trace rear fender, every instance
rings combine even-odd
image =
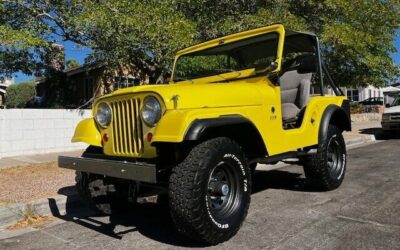
[[[325,138],[328,132],[328,128],[330,124],[332,124],[336,126],[343,131],[351,131],[351,124],[350,113],[347,106],[347,100],[344,100],[342,107],[337,106],[332,104],[327,106],[327,107],[324,112],[321,121],[319,131],[319,143],[321,143]]]

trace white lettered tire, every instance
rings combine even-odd
[[[194,147],[182,163],[174,167],[170,178],[169,189],[169,201],[172,218],[179,232],[180,232],[193,239],[210,244],[217,244],[226,241],[235,235],[239,229],[246,216],[250,202],[251,188],[251,174],[244,155],[239,145],[234,141],[228,138],[222,137],[205,141]]]

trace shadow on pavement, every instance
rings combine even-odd
[[[149,238],[160,242],[174,246],[189,247],[201,247],[206,246],[190,240],[178,234],[176,231],[169,213],[168,204],[164,201],[157,204],[140,204],[124,209],[125,212],[113,214],[107,216],[99,214],[87,206],[78,196],[74,186],[59,189],[59,194],[67,195],[66,210],[66,214],[62,215],[54,199],[49,199],[49,206],[53,216],[62,220],[75,223],[100,233],[116,239],[122,239],[124,235],[136,231]],[[261,192],[267,189],[284,189],[296,191],[315,191],[307,187],[304,179],[301,174],[280,170],[273,170],[271,171],[256,171],[255,176],[255,182],[253,188],[253,193]]]
[[[305,178],[302,173],[295,173],[283,170],[261,171],[257,171],[254,177],[253,184],[253,194],[256,193],[261,192],[267,189],[281,189],[293,191],[306,192],[322,192],[319,190],[314,188],[307,183]],[[300,166],[297,167],[301,168]]]
[[[67,198],[65,215],[61,214],[55,200],[49,198],[49,206],[53,216],[60,219],[68,222],[72,222],[113,238],[118,239],[122,239],[124,235],[136,231],[149,238],[169,245],[185,247],[203,247],[204,245],[188,239],[178,234],[175,229],[169,214],[168,205],[165,201],[158,204],[154,204],[150,203],[133,205],[125,208],[120,212],[107,215],[100,214],[89,208],[82,200],[76,201],[77,197],[76,190],[73,195],[68,191],[69,195]],[[59,193],[65,193],[65,188],[59,190]]]
[[[396,139],[400,138],[400,131],[394,131],[396,130],[390,131],[382,131],[384,130],[380,127],[374,127],[376,128],[372,128],[360,129],[360,133],[363,134],[374,135],[376,140],[383,140]]]

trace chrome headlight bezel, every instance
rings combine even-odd
[[[160,101],[154,96],[149,96],[145,97],[143,103],[141,110],[141,117],[145,124],[151,127],[154,127],[161,118],[162,114],[162,110]]]
[[[107,128],[111,123],[112,117],[112,110],[110,106],[106,103],[105,102],[101,102],[97,107],[95,117],[96,122],[103,128]]]

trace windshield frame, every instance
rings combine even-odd
[[[180,51],[177,53],[174,62],[173,69],[170,82],[173,83],[177,82],[181,82],[184,80],[175,81],[176,70],[177,62],[181,56],[198,52],[212,48],[224,44],[224,45],[268,34],[274,32],[278,34],[278,40],[276,58],[275,63],[276,61],[277,66],[273,72],[279,72],[281,68],[282,57],[284,44],[285,32],[283,25],[279,24],[268,26],[260,28],[237,33],[223,37],[215,39],[196,45],[190,47]],[[205,76],[198,78],[187,79],[187,81],[193,82],[199,79],[209,78],[213,78],[214,75],[217,78],[236,79],[246,77],[250,77],[249,68],[236,71],[228,72],[209,76]],[[237,77],[229,77],[228,75],[233,73]],[[254,72],[254,67],[252,71],[250,67],[250,71]],[[253,75],[256,76],[257,74]]]
[[[400,106],[400,94],[398,94],[390,105],[392,107]],[[397,101],[397,105],[393,105],[396,103]]]

